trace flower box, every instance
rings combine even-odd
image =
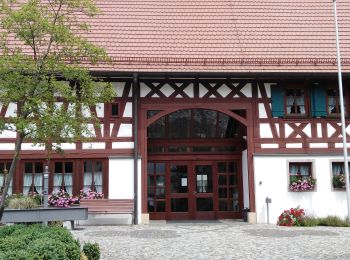
[[[332,179],[333,188],[335,189],[339,189],[344,190],[346,189],[346,179],[345,174],[337,174],[339,175],[334,175]]]
[[[290,179],[290,183],[289,187],[290,191],[294,192],[298,192],[313,191],[315,190],[316,183],[316,179],[311,177],[303,177],[298,175],[296,176],[291,176]]]

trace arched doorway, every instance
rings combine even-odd
[[[147,209],[151,219],[208,219],[231,218],[241,218],[241,211],[243,204],[242,152],[247,146],[246,142],[247,128],[242,123],[225,113],[219,111],[201,108],[179,110],[163,115],[152,122],[147,129]],[[234,117],[245,118],[246,110],[235,110]],[[148,110],[147,115],[148,119],[154,117],[162,111]]]

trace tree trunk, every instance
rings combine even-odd
[[[6,197],[9,187],[11,180],[12,180],[16,165],[19,159],[19,154],[21,150],[21,145],[23,141],[23,136],[21,133],[16,141],[15,151],[11,165],[9,172],[6,178],[5,187],[4,185],[2,196],[1,194],[0,209],[0,223],[2,218],[5,206],[5,203]]]

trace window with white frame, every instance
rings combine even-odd
[[[89,190],[99,192],[103,192],[103,174],[103,162],[99,160],[91,160],[87,161],[84,161],[84,176],[83,187],[84,191],[88,191]]]
[[[23,184],[23,194],[27,195],[28,194],[32,193],[33,194],[42,194],[43,184],[43,163],[41,162],[26,162],[24,163]]]
[[[335,189],[345,189],[346,185],[346,180],[344,162],[332,162],[332,187]]]
[[[296,191],[294,192],[303,191],[311,191],[315,189],[316,181],[315,177],[314,179],[313,177],[312,170],[312,163],[310,162],[289,162],[289,182],[290,180],[289,187],[290,191]]]
[[[73,193],[73,162],[66,162],[56,162],[55,161],[54,166],[53,187],[54,191],[63,190],[68,193],[72,195]]]
[[[328,114],[331,115],[338,115],[341,113],[340,109],[340,105],[339,90],[336,88],[331,88],[333,89],[328,89],[327,96],[328,110]],[[346,113],[346,99],[344,94],[344,110]]]
[[[291,88],[286,90],[286,114],[289,115],[304,115],[306,114],[305,105],[305,96],[304,89],[296,88],[291,89]]]

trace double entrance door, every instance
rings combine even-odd
[[[227,161],[148,161],[148,209],[151,219],[208,219],[231,218],[241,218],[242,198],[242,184],[240,159]]]

